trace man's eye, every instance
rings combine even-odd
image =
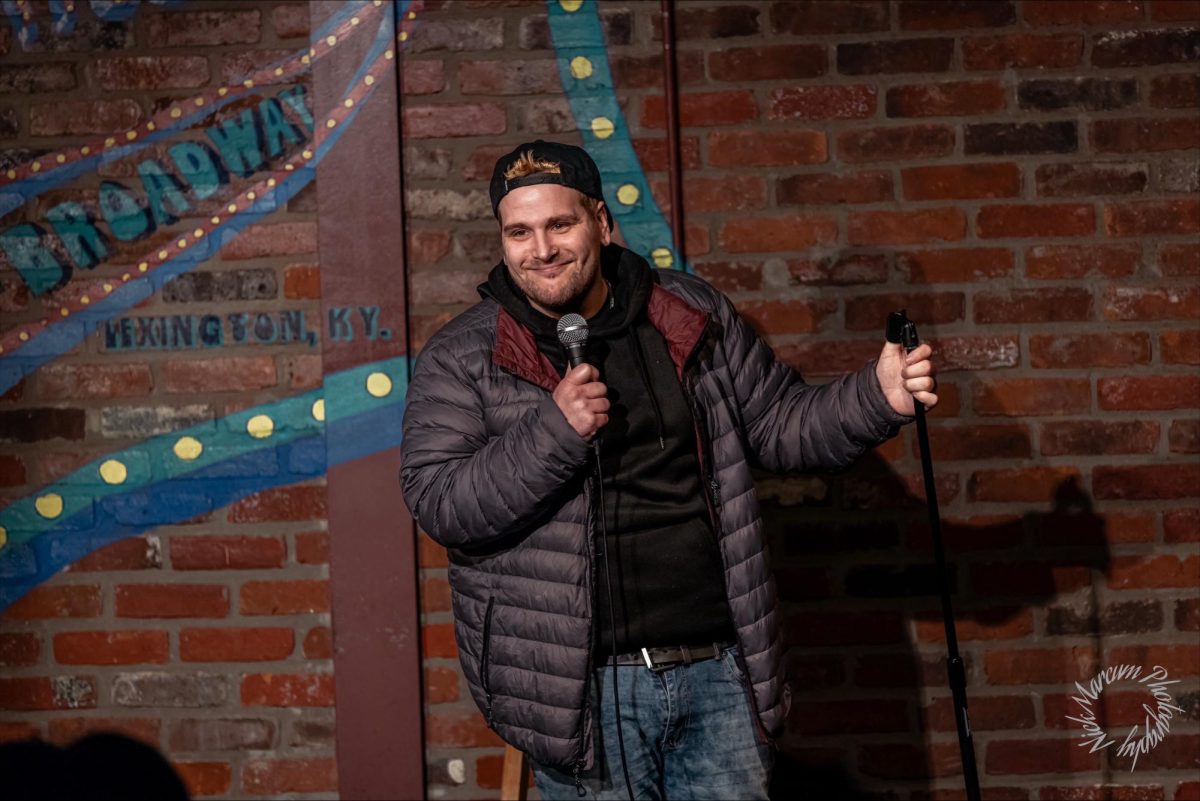
[[[568,227],[567,223],[563,222],[557,222],[553,224],[553,228],[557,230],[563,230]]]

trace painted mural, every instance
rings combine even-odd
[[[311,36],[310,45],[233,83],[172,103],[135,128],[11,165],[0,175],[0,239],[5,281],[18,280],[41,305],[44,316],[0,329],[0,394],[96,334],[104,352],[216,349],[229,345],[320,344],[321,330],[330,341],[395,337],[373,306],[329,307],[320,321],[289,310],[143,316],[127,312],[212,258],[249,226],[279,208],[314,179],[316,167],[337,143],[419,22],[420,0],[393,3],[367,0],[345,4]],[[102,456],[0,510],[0,610],[75,560],[119,539],[196,517],[262,490],[310,479],[339,464],[398,445],[409,363],[403,356],[325,375],[323,387],[151,437]],[[671,232],[649,190],[615,95],[595,0],[547,0],[561,81],[585,145],[603,172],[607,198],[628,244],[661,267],[684,268],[671,244]],[[369,50],[331,113],[318,118],[301,83],[267,96],[263,87],[299,79],[349,37],[373,37]],[[51,0],[49,19],[37,20],[23,0],[2,0],[1,7],[23,48],[74,29],[74,3]],[[22,219],[23,209],[116,160],[137,158],[133,177],[101,181],[94,214],[74,199],[54,204],[39,219]],[[90,9],[99,19],[127,19],[140,4],[93,1]],[[212,213],[204,224],[182,231],[177,223],[200,207]],[[113,273],[112,264],[133,265]]]

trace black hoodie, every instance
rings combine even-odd
[[[599,368],[611,404],[609,423],[600,431],[604,505],[617,637],[610,632],[605,559],[598,559],[595,606],[598,640],[594,653],[598,664],[612,653],[614,638],[619,655],[645,648],[733,642],[734,632],[726,599],[722,564],[703,495],[693,418],[663,337],[649,322],[644,310],[656,277],[646,261],[633,252],[614,244],[601,250],[601,269],[611,288],[603,308],[589,319],[588,362]],[[490,272],[488,282],[479,287],[480,294],[494,299],[533,333],[539,348],[562,375],[567,359],[557,337],[556,320],[535,309],[516,286],[502,261]]]

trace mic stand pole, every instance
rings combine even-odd
[[[979,780],[972,735],[969,724],[966,693],[966,675],[964,663],[959,653],[955,622],[952,608],[943,541],[941,536],[939,511],[929,445],[924,405],[914,398],[914,405],[932,542],[936,561],[947,646],[947,658],[948,680],[951,691],[959,742],[964,784],[968,801],[980,801]],[[916,325],[906,317],[906,310],[890,313],[887,323],[887,341],[902,344],[907,353],[919,347]]]

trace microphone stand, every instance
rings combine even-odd
[[[968,801],[980,801],[980,790],[977,766],[967,707],[965,666],[959,652],[948,581],[945,555],[940,526],[940,516],[931,459],[924,405],[914,398],[915,412],[932,541],[938,570],[939,586],[947,645],[948,682],[951,690],[959,743],[964,783]],[[919,343],[915,324],[906,317],[906,310],[889,313],[886,335],[888,342],[901,343],[907,353],[917,348]]]

